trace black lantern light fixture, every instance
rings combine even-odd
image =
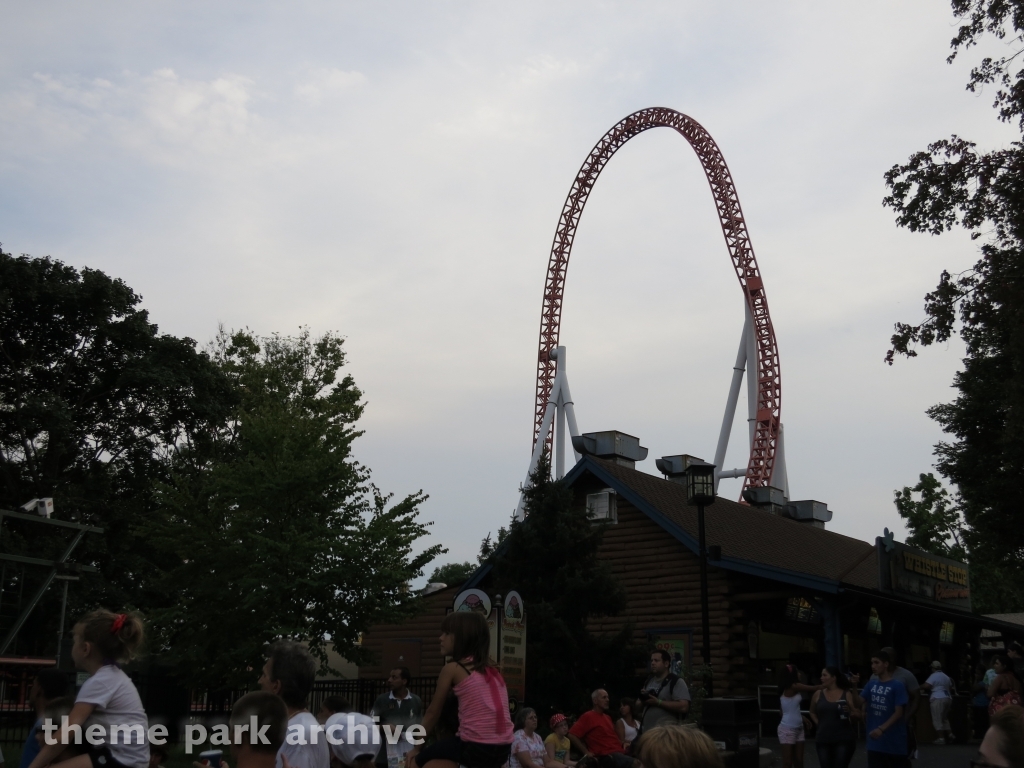
[[[705,523],[705,506],[713,503],[716,497],[715,484],[715,465],[695,459],[689,462],[686,469],[686,484],[688,505],[698,507],[698,526],[702,627],[702,657],[705,667],[710,667],[710,630],[707,567],[708,554],[706,542]],[[706,696],[713,696],[710,672],[706,681]]]
[[[714,477],[715,465],[699,460],[690,460],[686,470],[687,479],[686,484],[688,505],[702,507],[713,503],[716,497]]]

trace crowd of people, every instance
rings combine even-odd
[[[540,737],[538,712],[526,706],[518,711],[513,725],[504,678],[489,662],[490,636],[485,618],[474,611],[447,614],[441,625],[440,651],[452,660],[442,668],[429,706],[409,690],[410,672],[401,667],[390,670],[387,692],[376,699],[369,715],[357,712],[343,697],[327,696],[316,716],[307,708],[318,665],[303,644],[284,641],[271,645],[258,680],[259,690],[242,696],[234,706],[223,739],[211,744],[230,747],[230,758],[238,768],[581,768],[720,768],[722,762],[714,742],[700,730],[683,724],[692,701],[685,681],[673,672],[669,653],[658,649],[650,655],[650,676],[635,696],[621,697],[613,719],[610,694],[602,688],[591,692],[592,707],[573,721],[558,713],[548,720],[549,735]],[[74,625],[71,655],[77,668],[89,675],[74,698],[69,695],[69,679],[55,668],[39,672],[29,694],[38,718],[22,753],[20,768],[156,768],[168,754],[151,730],[138,691],[120,665],[133,657],[143,641],[143,622],[137,614],[102,611],[89,612]],[[781,720],[777,730],[785,768],[802,768],[808,731],[813,727],[820,768],[848,768],[857,748],[859,728],[863,724],[869,768],[907,768],[916,749],[912,721],[918,703],[925,695],[940,745],[950,738],[950,707],[957,688],[936,661],[924,683],[895,662],[894,650],[886,647],[871,657],[871,676],[862,686],[859,677],[831,666],[821,669],[820,684],[810,685],[793,665],[785,667],[778,686]],[[1013,656],[995,656],[990,670],[980,670],[973,703],[986,717],[977,766],[988,768],[1024,768],[1024,710],[1021,706],[1021,681]],[[204,753],[194,768],[230,768],[222,751]],[[802,708],[803,697],[810,697],[806,714]]]
[[[911,671],[896,664],[895,650],[885,647],[871,657],[871,677],[861,686],[860,674],[847,674],[832,665],[820,670],[820,684],[810,686],[793,664],[785,666],[778,685],[781,719],[777,730],[785,768],[803,768],[807,733],[813,726],[818,763],[823,768],[848,768],[856,751],[860,727],[863,723],[868,768],[908,768],[918,753],[913,719],[921,701],[927,697],[929,714],[937,737],[933,744],[944,745],[951,740],[950,714],[956,690],[955,682],[943,671],[941,661],[932,661],[927,679],[921,684]],[[1024,768],[1024,710],[1021,698],[1021,680],[1010,655],[996,655],[989,670],[980,667],[974,698],[976,735],[982,739],[979,758],[973,765],[991,768]],[[802,709],[803,697],[810,696],[806,714]],[[1019,646],[1012,652],[1020,654]]]

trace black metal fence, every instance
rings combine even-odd
[[[29,701],[29,693],[36,674],[41,665],[19,664],[0,664],[0,744],[19,743],[24,741],[30,731],[35,719],[35,713]]]
[[[161,674],[133,673],[131,677],[137,688],[151,724],[162,724],[168,727],[170,741],[175,742],[182,738],[184,726],[189,723],[207,724],[226,721],[235,702],[250,689],[227,688],[206,690],[188,690],[175,683],[173,679]],[[0,745],[23,743],[28,736],[35,720],[35,714],[28,700],[30,687],[36,671],[35,667],[23,666],[8,668],[0,664]],[[387,691],[385,681],[365,679],[317,680],[310,695],[309,708],[316,715],[326,697],[339,696],[347,700],[354,710],[368,714],[376,698]],[[428,705],[436,685],[436,678],[417,677],[410,680],[409,688]]]
[[[354,710],[368,715],[377,697],[387,692],[385,681],[368,679],[339,679],[315,682],[309,699],[309,710],[316,714],[327,697],[338,696],[346,700]],[[188,717],[191,722],[200,722],[206,720],[216,720],[227,716],[234,704],[249,689],[222,689],[209,691],[192,691]],[[409,690],[421,698],[425,706],[429,704],[436,686],[436,677],[413,677],[409,683]],[[147,714],[151,710],[147,702]],[[161,707],[152,707],[155,712]]]

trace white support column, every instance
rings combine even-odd
[[[754,334],[752,318],[749,308],[747,306],[745,326],[748,330],[747,335],[746,371],[748,402],[748,429],[749,433],[748,452],[753,448],[754,437],[756,428],[758,385],[757,360],[756,340]]]
[[[716,493],[720,477],[734,476],[723,470],[725,458],[732,428],[735,420],[735,414],[747,360],[748,338],[752,332],[749,310],[746,314],[736,359],[733,369],[733,374],[715,455],[714,463],[717,468],[715,478]]]
[[[530,466],[522,487],[526,488],[532,475],[536,468],[546,440],[553,423],[555,428],[554,454],[552,458],[555,478],[560,479],[565,475],[565,461],[566,425],[572,438],[579,435],[574,409],[566,374],[566,351],[564,346],[560,346],[550,353],[550,357],[557,362],[556,376],[553,382],[540,432],[531,457]],[[522,520],[524,516],[524,503],[522,493],[516,511],[516,519]],[[582,457],[573,449],[575,460],[577,461]]]
[[[565,475],[565,438],[566,416],[564,401],[564,394],[560,389],[556,401],[555,442],[555,452],[556,458],[555,475],[555,479],[560,480]],[[565,374],[560,374],[560,378]]]
[[[542,423],[531,459],[527,475],[522,485],[523,490],[528,487],[530,479],[536,468],[543,450],[547,436],[552,424],[556,409],[555,401],[549,398]],[[516,510],[515,519],[522,521],[525,517],[524,510],[524,498],[522,492]]]
[[[559,346],[553,355],[558,362],[561,407],[567,422],[570,437],[576,437],[580,435],[574,410],[574,405],[569,386],[566,368],[566,350],[565,346]],[[574,457],[576,462],[580,461],[581,455],[573,448]]]
[[[780,422],[775,463],[770,484],[782,490],[786,499],[790,499],[790,492],[785,454],[784,427]]]

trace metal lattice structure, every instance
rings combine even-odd
[[[652,128],[665,127],[674,129],[687,140],[699,158],[711,188],[728,250],[751,316],[756,350],[757,394],[756,421],[743,488],[769,486],[775,466],[781,414],[781,377],[778,351],[764,287],[745,223],[737,193],[724,157],[709,133],[692,118],[669,108],[647,108],[627,116],[606,133],[595,146],[579,170],[564,204],[554,238],[546,278],[540,325],[537,371],[534,445],[539,439],[550,394],[557,372],[557,364],[550,353],[558,347],[564,287],[571,250],[585,204],[600,173],[614,154],[630,139]],[[552,431],[550,426],[545,439],[550,450]]]

